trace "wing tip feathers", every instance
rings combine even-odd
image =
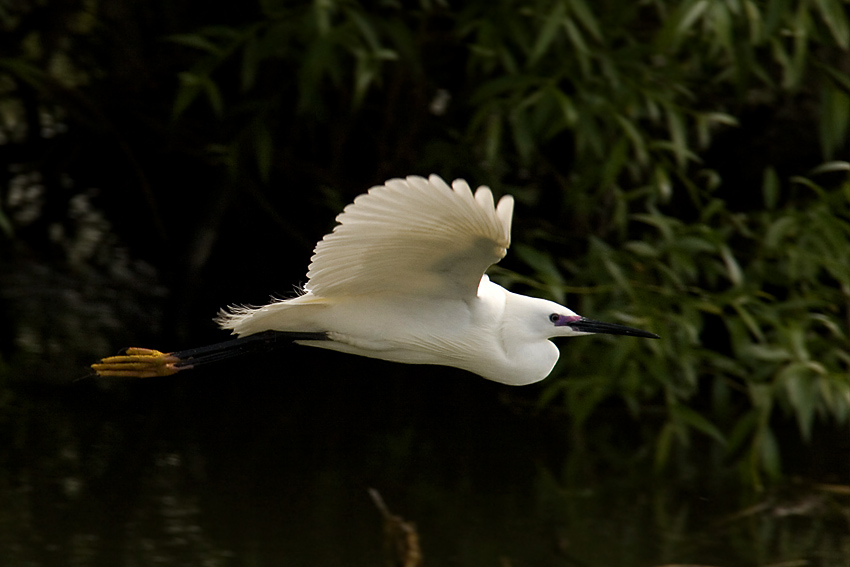
[[[451,183],[451,187],[445,182],[441,176],[432,173],[426,178],[419,176],[408,176],[404,179],[395,179],[391,181],[405,181],[421,190],[429,185],[444,190],[449,190],[462,197],[472,199],[487,215],[492,215],[501,223],[506,249],[510,243],[513,212],[515,201],[511,195],[503,195],[496,204],[492,191],[488,185],[481,185],[473,192],[467,181],[461,178],[456,179]]]
[[[515,201],[512,195],[503,195],[500,199],[495,209],[496,214],[505,230],[505,236],[509,244],[511,234],[512,220]]]

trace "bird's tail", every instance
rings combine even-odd
[[[294,298],[282,300],[276,300],[269,304],[260,307],[244,306],[230,306],[221,310],[214,321],[223,329],[229,330],[240,337],[254,334],[269,330],[289,332],[300,332],[313,333],[327,331],[317,324],[316,319],[317,311],[325,308],[325,303],[322,299],[307,294]]]

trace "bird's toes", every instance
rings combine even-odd
[[[126,354],[103,358],[97,363],[90,366],[98,376],[109,377],[132,377],[143,378],[173,375],[185,367],[176,366],[180,359],[168,353],[163,353],[157,350],[135,347],[131,347],[126,350]]]

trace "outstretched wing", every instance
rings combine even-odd
[[[432,175],[427,179],[415,176],[387,181],[355,199],[336,219],[339,224],[317,244],[309,269],[306,290],[323,297],[359,295],[390,292],[426,296],[467,298],[475,296],[480,280],[486,269],[504,256],[509,245],[513,203],[512,197],[504,196],[496,207],[489,187],[479,187],[474,195],[465,181],[456,179],[450,188],[439,176]]]

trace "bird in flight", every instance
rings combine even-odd
[[[658,335],[631,327],[587,319],[552,301],[516,294],[491,281],[484,271],[504,257],[509,246],[514,200],[504,195],[496,205],[490,188],[481,185],[474,193],[463,179],[455,180],[450,187],[437,174],[426,178],[415,176],[390,180],[358,197],[336,218],[338,225],[316,245],[301,295],[256,307],[233,306],[222,310],[215,321],[239,338],[208,346],[170,353],[135,347],[91,366],[98,375],[147,377],[166,375],[247,352],[269,348],[285,341],[402,363],[441,365],[460,368],[497,382],[512,385],[532,384],[548,377],[559,357],[559,350],[549,339],[601,333],[659,339]]]

